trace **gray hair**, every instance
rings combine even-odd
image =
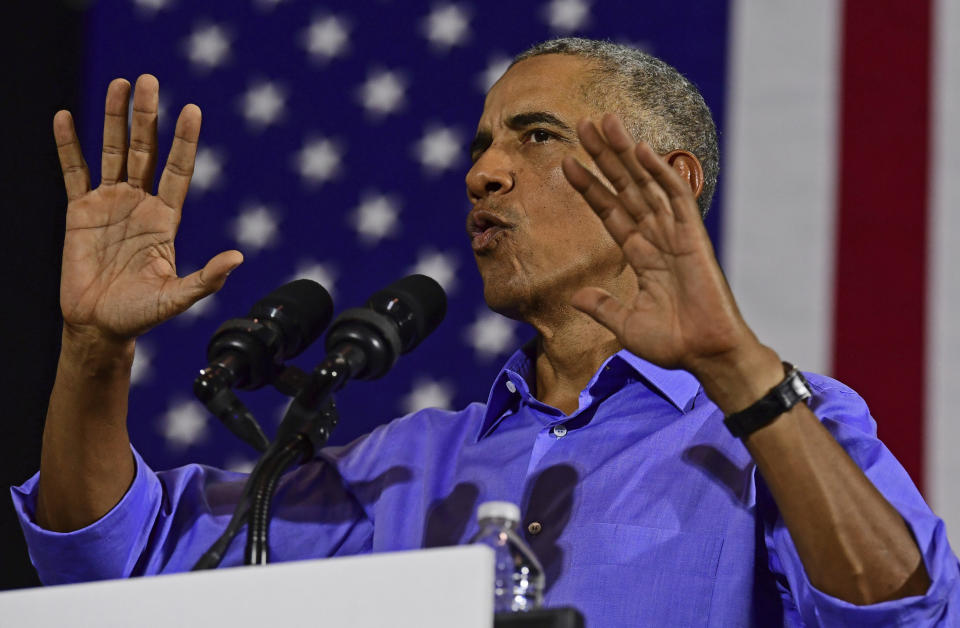
[[[589,87],[588,98],[596,99],[596,106],[601,109],[613,107],[636,139],[642,139],[661,155],[678,149],[688,150],[698,158],[704,171],[704,185],[698,204],[701,215],[705,216],[710,206],[716,185],[719,167],[719,155],[716,129],[709,109],[697,88],[673,67],[658,58],[631,47],[610,42],[577,38],[561,38],[540,43],[517,55],[510,66],[531,57],[549,54],[564,54],[595,60],[599,71],[596,84]]]

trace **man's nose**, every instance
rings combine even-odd
[[[491,148],[482,154],[467,173],[466,178],[468,197],[474,202],[494,194],[505,194],[513,188],[515,181],[514,175],[509,165],[509,160],[498,150]]]

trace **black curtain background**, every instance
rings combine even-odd
[[[58,298],[59,272],[66,200],[52,134],[52,118],[57,109],[68,108],[78,117],[80,75],[83,65],[82,40],[86,2],[78,0],[3,0],[0,7],[0,46],[4,47],[0,72],[0,222],[0,267],[3,279],[0,324],[2,367],[0,374],[0,516],[0,590],[39,585],[10,502],[8,487],[23,482],[38,470],[43,421],[58,354],[61,323]]]

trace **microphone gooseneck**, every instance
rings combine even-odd
[[[399,356],[412,350],[439,325],[446,311],[446,297],[441,287],[433,280],[420,274],[403,278],[371,296],[365,307],[346,310],[333,323],[326,339],[327,357],[308,375],[292,366],[281,370],[274,384],[289,394],[296,392],[273,441],[266,449],[249,477],[227,529],[198,561],[193,569],[205,569],[217,567],[244,523],[248,523],[247,542],[243,555],[245,564],[264,564],[268,562],[270,505],[279,478],[284,471],[298,462],[310,460],[316,451],[325,444],[339,419],[331,396],[351,379],[373,379],[383,376],[396,362]]]
[[[423,275],[413,275],[404,278],[376,293],[367,301],[366,307],[345,310],[333,323],[326,339],[327,357],[315,368],[310,380],[295,397],[285,415],[271,449],[272,455],[282,461],[263,467],[279,475],[299,457],[312,458],[315,451],[324,445],[337,422],[337,416],[330,397],[351,379],[375,379],[385,375],[401,355],[410,351],[440,324],[446,311],[446,295],[436,281]],[[255,483],[250,510],[245,564],[266,564],[268,560],[269,507],[276,484],[275,478],[266,471],[250,481]]]

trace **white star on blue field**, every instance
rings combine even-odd
[[[335,312],[362,305],[371,293],[414,271],[434,277],[448,291],[448,314],[439,329],[378,382],[352,382],[336,396],[342,418],[331,442],[344,443],[387,421],[428,405],[454,409],[486,399],[491,381],[506,358],[533,334],[529,328],[488,311],[464,226],[469,207],[464,184],[471,143],[487,89],[505,72],[512,56],[536,42],[557,36],[578,35],[648,42],[652,53],[669,44],[669,28],[628,3],[579,0],[535,0],[528,2],[285,0],[105,0],[89,5],[90,30],[101,35],[89,39],[79,130],[94,180],[98,179],[104,89],[111,78],[153,73],[160,79],[160,167],[165,162],[178,112],[191,101],[203,109],[203,123],[195,169],[177,240],[177,264],[180,275],[195,271],[220,250],[240,249],[246,261],[230,275],[224,289],[138,340],[130,407],[130,433],[135,446],[158,469],[194,461],[246,470],[256,454],[227,431],[191,397],[193,376],[205,365],[206,342],[223,320],[244,315],[255,301],[286,281],[306,276],[323,284],[335,299]],[[272,435],[287,398],[270,388],[238,393]],[[323,358],[323,338],[292,362],[308,371]],[[656,0],[661,12],[673,10],[668,0]]]

